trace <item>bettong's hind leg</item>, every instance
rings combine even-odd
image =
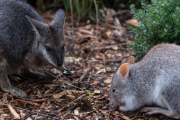
[[[25,97],[27,96],[25,92],[19,89],[12,86],[7,75],[6,61],[0,58],[0,85],[1,89],[5,92],[12,93],[10,94],[15,95]]]
[[[177,115],[174,113],[172,111],[161,108],[155,107],[145,107],[141,109],[141,112],[147,112],[148,115],[157,114],[163,114],[170,117],[177,119],[179,119],[180,117],[180,115]]]

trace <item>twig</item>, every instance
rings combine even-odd
[[[78,29],[79,31],[87,34],[93,35],[93,32],[86,30],[82,29]]]
[[[80,18],[80,13],[81,9],[80,5],[79,0],[77,0],[79,5],[78,8],[79,6],[78,13],[78,22],[77,20],[76,24],[77,29],[79,24]]]
[[[18,98],[18,101],[26,103],[40,107],[42,105],[36,104],[38,103],[33,103],[28,101],[20,100]]]
[[[11,107],[21,110],[24,110],[35,114],[39,113],[39,115],[51,118],[59,119],[60,116],[58,114],[56,117],[42,113],[38,112],[31,111],[27,109],[22,108],[14,106],[11,105]],[[0,105],[8,106],[9,104],[0,103]]]
[[[72,49],[74,49],[75,39],[74,40],[75,35],[74,31],[73,18],[73,13],[72,0],[70,0],[70,4],[71,12],[71,16],[72,30],[72,39],[73,37],[72,41],[72,45],[71,43],[70,47],[72,54],[74,54],[74,50]]]
[[[35,120],[36,120],[39,114],[40,110],[38,110],[38,112],[35,118]]]
[[[72,28],[72,32],[74,38],[74,31],[73,18],[73,11],[72,4],[72,0],[70,0],[70,4],[71,12],[71,18]],[[73,40],[74,40],[74,39],[73,38]]]
[[[126,50],[124,47],[121,46],[126,45],[127,45],[127,43],[123,43],[121,44],[109,45],[107,46],[95,48],[95,50],[109,49],[113,49],[117,47],[119,48],[117,49]]]
[[[90,66],[92,67],[87,68],[84,73],[78,80],[78,82],[80,82],[85,79],[85,78],[89,73],[92,69],[94,67]]]
[[[63,83],[64,85],[64,83],[75,88],[77,88],[83,90],[83,88],[78,87],[74,85],[65,83],[66,82],[62,81]],[[59,78],[58,78],[54,75],[49,72],[45,69],[44,70],[45,72],[59,80]],[[57,84],[57,86],[58,86],[58,85]],[[62,87],[62,89],[63,89],[63,88]]]
[[[126,120],[132,120],[130,118],[120,113],[120,115],[117,115],[120,117]]]
[[[72,103],[78,100],[87,94],[84,94],[82,95],[76,99],[72,101],[57,111],[59,112],[63,109],[68,106]]]
[[[139,109],[133,118],[130,119],[133,120],[138,117],[138,115],[140,111]]]
[[[110,59],[104,60],[100,60],[92,61],[95,63],[106,63],[117,62],[117,63],[122,61],[122,58],[117,58],[115,59]]]
[[[85,91],[81,91],[73,90],[68,90],[74,93],[83,94],[85,94]]]
[[[120,43],[122,44],[109,45],[107,46],[94,48],[94,51],[103,50],[112,49],[125,50],[126,52],[126,48],[122,47],[123,46],[128,44],[126,43]],[[89,46],[82,49],[85,51],[89,51],[90,47]],[[118,48],[117,49],[117,47],[118,47]]]
[[[113,25],[101,22],[99,23],[103,25],[102,26],[108,27],[109,29],[109,27],[115,29],[121,30],[121,28]]]
[[[98,41],[97,39],[98,35],[98,10],[96,0],[94,0],[95,7],[96,11],[96,41],[93,49],[91,50],[94,51],[94,49],[97,45]]]

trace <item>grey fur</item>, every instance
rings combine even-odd
[[[156,104],[163,108],[148,107],[141,110],[143,112],[148,112],[148,114],[158,114],[160,113],[178,119],[180,118],[180,99],[179,101],[180,95],[180,46],[172,44],[161,44],[152,48],[141,61],[134,64],[130,64],[130,68],[129,77],[123,81],[119,75],[119,69],[115,74],[112,81],[111,85],[110,98],[110,105],[112,110],[119,105],[119,109],[123,111],[129,111],[138,109],[145,105]]]
[[[0,0],[0,63],[7,67],[0,67],[0,71],[5,71],[0,74],[0,81],[1,87],[5,92],[9,92],[15,95],[26,96],[24,92],[16,88],[15,89],[11,85],[6,75],[12,73],[19,72],[23,69],[40,70],[44,67],[48,65],[52,65],[57,68],[62,69],[63,61],[64,63],[65,46],[63,34],[64,23],[65,19],[65,15],[64,11],[60,9],[57,11],[53,20],[49,25],[44,22],[42,17],[27,3],[19,0]],[[3,81],[7,81],[8,83],[6,88],[2,88]],[[11,89],[14,90],[13,93]]]

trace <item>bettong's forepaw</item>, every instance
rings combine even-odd
[[[69,76],[72,74],[70,70],[68,69],[64,69],[63,72],[64,75]]]

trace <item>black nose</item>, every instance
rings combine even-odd
[[[113,89],[113,92],[116,92],[116,89]]]
[[[59,67],[63,65],[63,63],[62,62],[58,62],[57,64]]]

